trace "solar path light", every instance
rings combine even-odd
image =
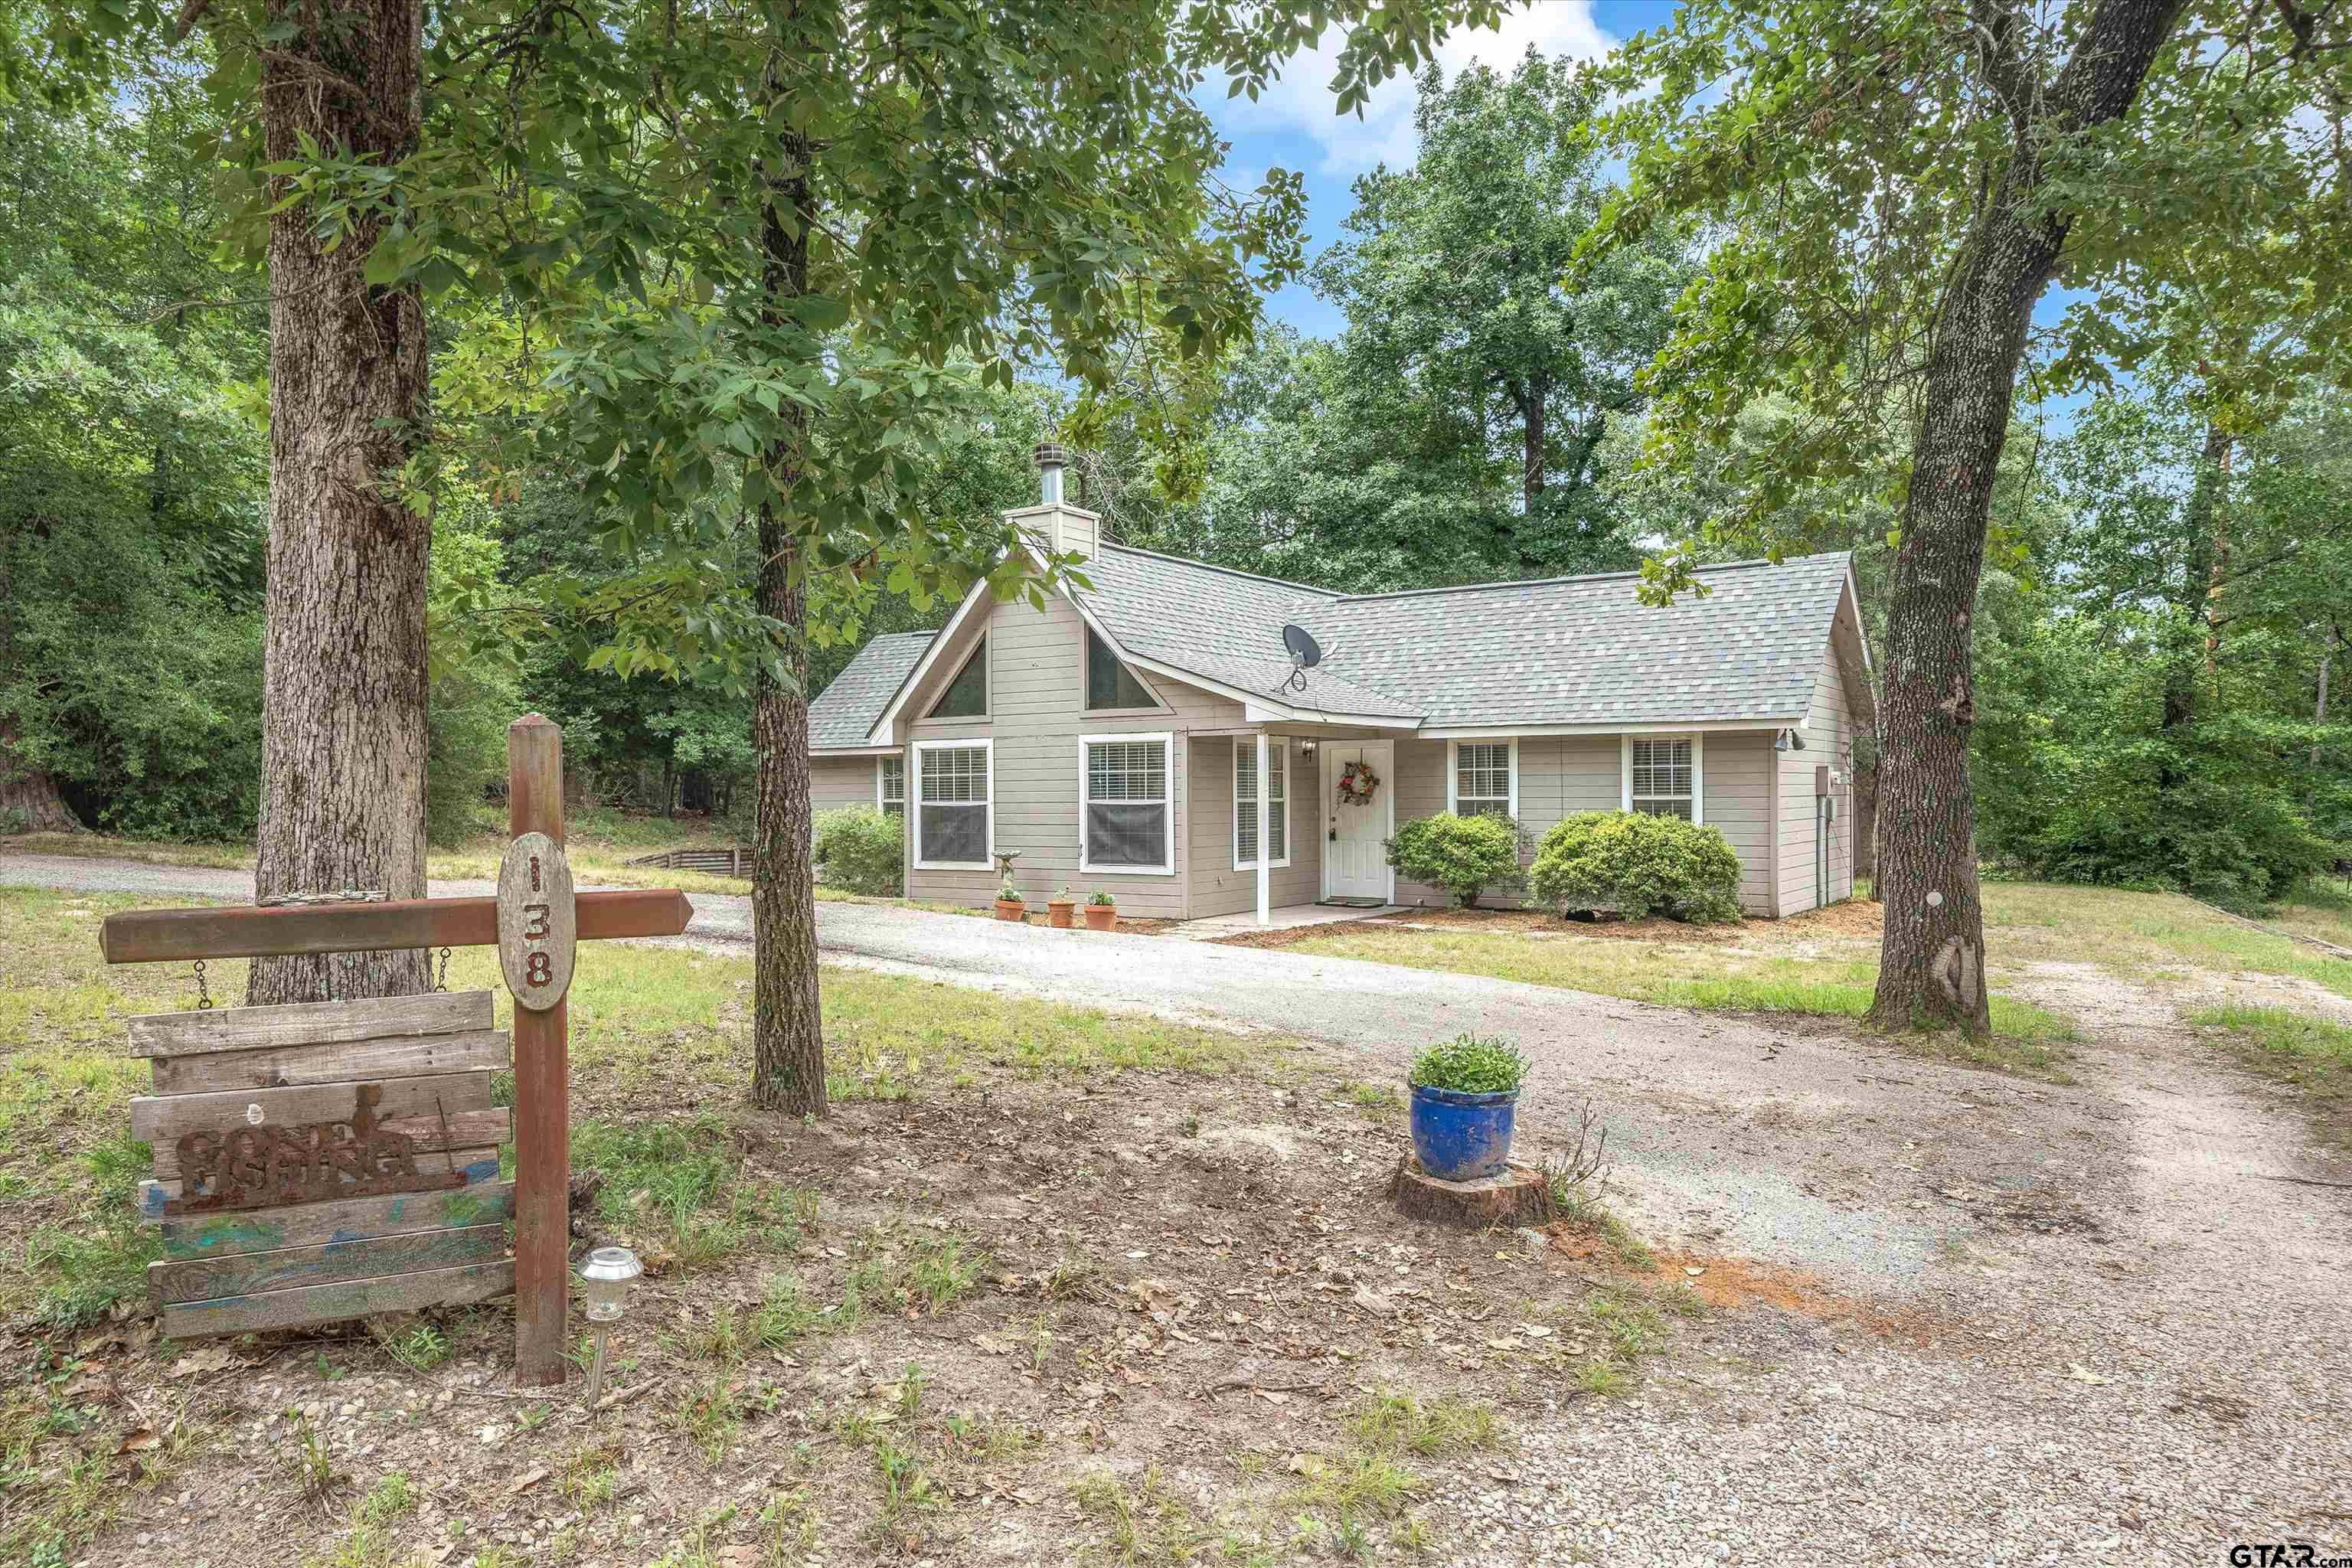
[[[594,1248],[579,1272],[586,1300],[586,1314],[595,1331],[595,1354],[585,1397],[592,1409],[599,1398],[605,1367],[610,1325],[623,1316],[629,1289],[644,1270],[633,1250],[618,1246]]]

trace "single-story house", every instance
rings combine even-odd
[[[1017,851],[1013,879],[1034,908],[1062,888],[1110,890],[1127,915],[1193,919],[1327,901],[1436,906],[1451,901],[1442,889],[1400,880],[1382,847],[1399,823],[1442,811],[1508,813],[1534,844],[1566,814],[1599,808],[1671,814],[1718,826],[1740,856],[1742,904],[1752,915],[1789,916],[1852,893],[1853,740],[1871,702],[1866,648],[1846,554],[1710,566],[1698,574],[1709,592],[1662,608],[1639,604],[1633,573],[1367,595],[1345,595],[1106,542],[1097,515],[1062,501],[1059,448],[1045,447],[1044,503],[1008,515],[1041,548],[1082,557],[1082,575],[1037,607],[974,588],[940,631],[876,637],[811,706],[814,805],[871,803],[905,822],[908,897],[978,905],[997,892],[996,856]],[[1320,647],[1321,661],[1302,669],[1286,645],[1286,627],[1302,628]]]

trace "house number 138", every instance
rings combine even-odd
[[[562,847],[541,833],[520,835],[510,845],[502,862],[499,880],[499,923],[501,966],[509,987],[519,1005],[536,1011],[552,1007],[565,994],[572,975],[576,935],[576,919],[572,875]]]

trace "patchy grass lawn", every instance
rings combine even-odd
[[[2352,997],[2352,964],[2277,932],[2242,925],[2179,895],[2042,883],[1988,882],[1984,888],[1990,955],[1997,974],[2002,965],[2036,961],[2091,963],[2129,978],[2162,981],[2186,970],[2287,976],[2309,981],[2338,994]],[[2281,923],[2300,927],[2335,917],[2333,911],[2314,904],[2297,904],[2285,910]],[[2343,943],[2352,947],[2352,929],[2347,929]],[[2323,929],[2308,932],[2336,941]]]
[[[1428,930],[1412,915],[1306,929],[1289,946],[1298,951],[1562,987],[1696,1010],[1777,1013],[1858,1019],[1869,1007],[1877,966],[1865,943],[1827,925],[1833,910],[1818,921],[1753,922],[1694,933],[1654,921],[1642,941],[1545,917],[1497,912],[1492,931],[1476,929],[1475,917],[1457,914]],[[1982,1043],[1929,1038],[1920,1042],[1924,1051],[1979,1065],[2050,1075],[2060,1070],[2075,1031],[2068,1021],[2037,1005],[1997,996],[1992,1004],[1996,1038]]]
[[[2251,1005],[2223,1005],[2193,1010],[2186,1020],[2225,1048],[2240,1064],[2255,1072],[2297,1088],[2324,1135],[2339,1145],[2352,1146],[2352,1027],[2288,1008]]]
[[[615,1332],[604,1405],[518,1393],[507,1384],[512,1321],[500,1305],[175,1346],[157,1342],[142,1277],[152,1249],[129,1206],[147,1151],[123,1138],[124,1103],[144,1074],[121,1050],[125,1016],[194,1004],[186,966],[101,966],[97,921],[136,899],[0,889],[0,1563],[275,1561],[308,1568],[504,1568],[587,1560],[699,1568],[826,1563],[1280,1562],[1336,1553],[1401,1562],[1444,1534],[1444,1496],[1505,1484],[1514,1408],[1551,1409],[1624,1393],[1678,1342],[1672,1285],[1594,1282],[1548,1249],[1400,1222],[1380,1200],[1402,1114],[1364,1068],[1267,1040],[831,967],[822,984],[835,1113],[810,1126],[747,1107],[750,967],[744,960],[618,943],[586,949],[572,989],[574,1166],[604,1177],[584,1228],[637,1248],[652,1270]],[[453,986],[493,985],[495,958],[478,949],[453,960]],[[208,975],[215,999],[238,996],[246,965],[223,961]]]

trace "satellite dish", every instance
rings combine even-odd
[[[1316,668],[1323,658],[1321,649],[1314,637],[1303,628],[1294,624],[1287,624],[1282,629],[1282,637],[1296,666],[1301,669]]]

